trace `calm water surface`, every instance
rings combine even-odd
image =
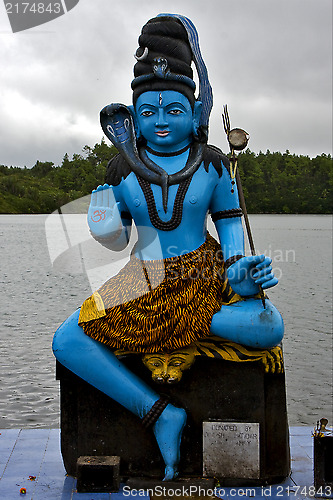
[[[72,258],[77,262],[52,266],[48,249],[52,245],[52,261],[64,244],[75,245],[75,233],[72,241],[50,240],[45,231],[46,216],[29,216],[1,215],[0,220],[1,273],[0,280],[1,306],[0,329],[0,428],[10,428],[59,427],[59,388],[55,376],[55,362],[51,348],[52,337],[55,330],[91,293],[93,287],[98,286],[91,259],[95,254],[95,246],[90,253],[90,263],[83,272],[79,261],[83,259],[82,252]],[[332,425],[332,263],[331,216],[277,215],[254,215],[250,217],[257,253],[265,252],[273,258],[275,271],[280,278],[280,284],[269,292],[270,298],[282,313],[286,327],[284,343],[289,421],[291,425],[314,425],[319,418],[326,416]],[[106,273],[101,281],[108,279]]]

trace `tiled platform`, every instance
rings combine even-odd
[[[76,480],[71,477],[67,477],[63,466],[59,446],[59,429],[38,429],[30,430],[8,429],[0,431],[0,500],[15,500],[19,499],[32,500],[119,500],[127,498],[151,498],[148,494],[143,495],[142,490],[134,491],[131,496],[128,491],[116,493],[95,494],[91,493],[80,494],[76,492]],[[291,427],[290,432],[290,440],[292,459],[292,474],[283,484],[270,487],[259,488],[225,488],[217,498],[268,498],[272,499],[289,498],[297,500],[304,500],[312,497],[313,476],[311,427]],[[19,494],[22,487],[26,488],[26,494]],[[28,478],[33,475],[34,481]]]

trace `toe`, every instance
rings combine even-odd
[[[166,466],[165,469],[165,476],[163,480],[164,481],[170,481],[174,479],[178,476],[178,473],[175,468],[174,468],[170,466]]]

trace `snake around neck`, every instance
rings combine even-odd
[[[194,142],[191,147],[187,161],[184,167],[179,171],[170,175],[162,168],[149,158],[143,146],[138,150],[136,143],[135,129],[132,115],[128,107],[122,104],[112,104],[102,109],[100,116],[101,124],[104,132],[118,150],[120,154],[138,178],[147,202],[150,218],[153,225],[163,230],[169,230],[174,229],[179,226],[182,216],[183,202],[192,177],[201,164],[205,145],[199,142]],[[162,190],[163,207],[166,214],[167,210],[168,198],[168,192],[169,186],[179,184],[174,207],[172,218],[166,223],[160,219],[157,213],[156,206],[150,184],[155,184],[160,186]],[[165,229],[169,227],[172,229]]]

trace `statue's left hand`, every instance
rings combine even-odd
[[[278,279],[274,275],[271,264],[272,260],[264,255],[260,255],[258,256],[253,256],[243,257],[233,264],[228,269],[228,274],[229,282],[233,290],[238,294],[242,296],[250,296],[259,293],[259,285],[261,285],[262,289],[267,289],[273,287],[278,283]]]

